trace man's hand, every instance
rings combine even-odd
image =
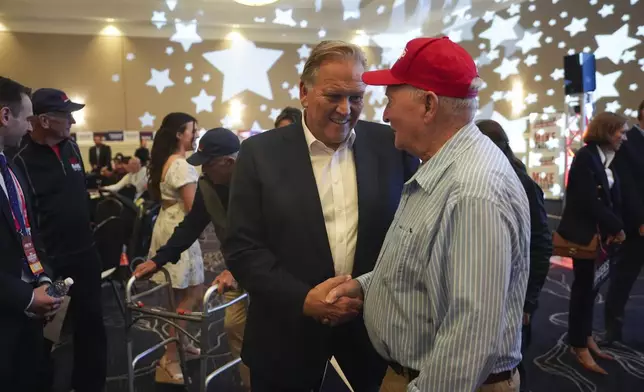
[[[326,299],[330,291],[343,283],[351,280],[351,276],[338,276],[327,280],[310,290],[305,300],[303,310],[304,314],[317,320],[322,323],[335,326],[348,321],[358,315],[362,307],[362,300],[358,298],[343,297],[332,303],[328,303]]]
[[[225,290],[233,289],[237,289],[238,285],[232,274],[229,270],[225,270],[217,276],[213,281],[211,285],[217,284],[218,286],[217,290],[219,294],[223,294]]]
[[[138,265],[133,273],[136,279],[140,279],[147,276],[151,274],[157,270],[157,266],[155,262],[152,260],[147,260],[147,261]]]
[[[364,299],[362,288],[359,282],[355,279],[351,279],[347,281],[342,283],[330,291],[326,298],[326,303],[332,304],[338,301],[341,297],[356,298],[362,300]]]
[[[30,306],[27,311],[43,317],[53,315],[59,308],[64,298],[55,298],[48,295],[45,290],[50,286],[46,284],[40,286],[33,291],[33,300]]]
[[[616,236],[614,240],[615,243],[621,244],[626,238],[626,236],[624,230],[621,230]]]
[[[639,228],[639,234],[640,236],[644,236],[644,224],[642,224]]]

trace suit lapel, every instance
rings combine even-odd
[[[372,218],[378,213],[377,202],[378,188],[379,190],[378,166],[379,162],[375,150],[369,146],[368,131],[362,128],[359,121],[355,129],[356,135],[353,151],[356,169],[356,174],[358,197],[358,233],[353,271],[359,270],[358,262],[362,259],[359,257],[364,239],[365,233],[369,233],[371,226]]]
[[[282,132],[285,139],[286,152],[282,155],[282,172],[289,175],[289,189],[293,189],[297,203],[293,208],[299,210],[311,236],[311,240],[322,256],[329,261],[331,267],[333,265],[333,261],[328,238],[319,194],[313,170],[309,151],[301,124],[297,123],[288,127],[274,132]]]
[[[2,211],[2,215],[5,217],[6,221],[10,228],[10,230],[14,235],[15,239],[19,241],[20,239],[15,229],[15,224],[8,198],[5,192],[0,188],[0,206]],[[9,166],[13,173],[18,179],[18,175],[12,164],[9,161]],[[4,182],[4,176],[2,180]]]

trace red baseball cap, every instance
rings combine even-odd
[[[369,85],[410,85],[426,91],[431,91],[440,96],[459,98],[471,98],[476,97],[478,91],[470,89],[471,82],[479,75],[475,63],[466,50],[446,37],[438,38],[417,38],[408,42],[402,54],[391,69],[364,72],[362,76],[363,82]]]

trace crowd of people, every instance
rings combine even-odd
[[[225,326],[232,354],[243,358],[240,373],[244,389],[256,392],[310,391],[321,389],[331,356],[335,358],[354,391],[511,392],[526,390],[529,379],[521,360],[530,342],[532,320],[554,248],[541,190],[511,149],[505,130],[493,120],[475,121],[478,93],[483,84],[471,55],[447,37],[412,39],[391,69],[368,71],[365,53],[358,46],[340,41],[323,41],[312,50],[301,75],[300,98],[303,109],[286,108],[275,121],[275,128],[241,142],[235,132],[218,127],[203,134],[193,155],[198,120],[186,113],[169,113],[163,120],[148,156],[129,158],[125,176],[103,189],[117,191],[128,184],[162,206],[153,228],[149,260],[138,265],[133,275],[158,281],[160,267],[169,271],[178,309],[194,310],[203,294],[204,268],[198,237],[211,222],[220,241],[227,269],[213,281],[228,301],[249,293],[248,309],[242,301],[226,309]],[[0,323],[0,380],[22,391],[47,391],[49,351],[42,334],[43,324],[59,309],[61,301],[45,292],[54,277],[73,277],[70,309],[74,319],[74,391],[93,392],[104,389],[106,370],[106,339],[101,310],[100,261],[91,236],[88,211],[77,207],[87,200],[86,177],[79,148],[69,137],[75,111],[81,109],[60,90],[42,89],[34,91],[4,77],[0,81],[0,131],[1,207],[6,220],[1,229],[0,306],[6,317]],[[613,270],[606,307],[607,343],[621,340],[625,304],[642,264],[644,225],[643,103],[639,108],[639,124],[629,131],[625,117],[604,112],[592,118],[569,172],[564,211],[555,238],[581,245],[598,242],[597,258],[572,257],[575,277],[571,292],[568,337],[573,356],[588,370],[605,373],[593,356],[611,360],[592,337],[594,297],[606,277],[597,275],[606,261]],[[367,85],[386,86],[385,125],[360,120]],[[158,364],[157,381],[184,384],[177,344],[170,343]],[[90,153],[92,174],[107,178],[115,174],[110,150],[98,136]],[[200,350],[182,336],[177,342],[189,356],[201,356]]]

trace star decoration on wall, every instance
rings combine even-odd
[[[200,93],[196,96],[191,98],[191,100],[195,105],[195,112],[198,114],[204,111],[212,113],[213,111],[212,105],[216,98],[216,96],[212,96],[207,93],[205,89],[201,89]]]
[[[151,22],[159,29],[166,25],[167,20],[166,19],[165,12],[161,11],[153,11],[153,15],[151,18]]]
[[[282,55],[282,50],[259,48],[251,41],[244,40],[235,43],[232,48],[204,53],[203,56],[209,63],[223,74],[224,79],[223,83],[222,102],[226,102],[231,98],[244,91],[250,91],[272,101],[273,95],[268,72]]]
[[[626,24],[612,34],[606,35],[598,35],[594,37],[598,45],[595,55],[596,59],[607,58],[611,60],[614,64],[618,64],[622,56],[623,52],[639,44],[640,40],[639,39],[631,38],[628,35],[629,26]]]
[[[185,52],[188,52],[192,45],[196,43],[200,43],[204,40],[197,34],[197,21],[195,20],[184,22],[177,20],[175,23],[175,27],[176,31],[170,39],[170,41],[180,43],[182,46]]]
[[[573,37],[582,32],[583,32],[587,31],[586,26],[587,21],[588,23],[588,18],[577,19],[576,17],[573,17],[571,23],[563,29],[569,32],[571,37]]]
[[[293,18],[292,14],[294,9],[288,9],[284,10],[277,8],[275,10],[275,17],[273,21],[274,24],[279,24],[288,26],[293,27],[297,25],[297,24]]]
[[[614,5],[612,5],[604,4],[602,8],[598,11],[598,14],[602,16],[602,18],[606,18],[608,16],[613,14],[614,12]]]
[[[495,15],[491,26],[480,34],[478,36],[490,40],[490,48],[494,49],[506,40],[512,40],[517,38],[515,27],[521,16],[516,16],[506,19],[501,18],[497,15]]]
[[[154,126],[154,122],[156,118],[157,117],[153,115],[146,111],[142,116],[138,118],[140,122],[141,126],[141,128],[152,127]]]
[[[623,71],[619,70],[605,75],[599,72],[596,72],[596,89],[593,93],[593,101],[596,102],[601,99],[605,97],[618,97],[619,93],[615,86],[617,80],[621,75]]]
[[[516,46],[520,47],[522,51],[522,54],[526,54],[532,50],[541,47],[541,43],[539,41],[543,34],[543,32],[537,32],[533,33],[529,31],[525,31],[523,38],[516,43]]]
[[[297,51],[300,59],[305,59],[309,57],[312,49],[308,46],[305,44],[303,44]]]
[[[502,60],[502,64],[493,70],[495,73],[499,74],[501,80],[505,80],[509,76],[518,74],[518,64],[522,61],[518,58],[508,59],[504,57]]]
[[[299,90],[298,86],[293,86],[288,90],[291,100],[299,100],[300,96],[300,88]]]
[[[158,93],[160,94],[168,87],[174,86],[174,82],[170,78],[170,74],[169,76],[170,70],[168,69],[162,70],[160,71],[153,68],[151,71],[151,77],[146,83],[147,86],[155,87]]]

